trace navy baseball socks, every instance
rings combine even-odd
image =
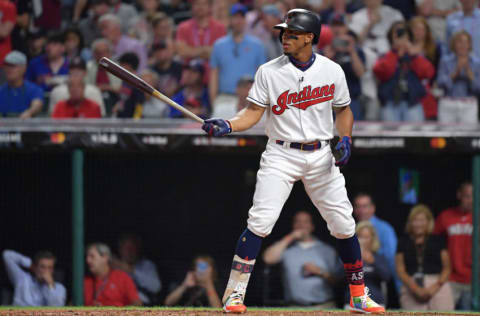
[[[351,296],[350,303],[351,312],[364,313],[369,313],[380,314],[385,312],[384,307],[380,306],[369,297],[368,292],[368,288],[365,287],[364,280],[363,264],[361,254],[360,246],[356,235],[346,239],[337,239],[337,250],[344,265],[344,269],[347,282],[348,282]]]
[[[250,230],[246,229],[241,235],[237,243],[235,254],[233,260],[231,271],[225,292],[222,301],[224,305],[223,310],[228,313],[242,313],[246,312],[246,307],[243,303],[249,279],[253,270],[254,265],[261,246],[261,243],[263,238],[254,234]]]

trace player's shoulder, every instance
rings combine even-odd
[[[332,60],[322,55],[318,54],[316,54],[316,62],[315,62],[317,69],[318,67],[322,68],[322,72],[328,71],[332,71],[332,73],[337,72],[338,72],[342,73],[343,71],[342,67],[339,64]]]
[[[265,63],[258,68],[262,70],[262,71],[269,70],[277,70],[282,67],[289,63],[289,60],[287,56],[286,55],[282,55],[269,61]]]

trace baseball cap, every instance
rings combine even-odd
[[[91,0],[90,5],[92,6],[102,4],[110,5],[109,0]]]
[[[230,15],[232,16],[239,13],[243,15],[245,15],[246,14],[248,10],[246,6],[240,3],[237,3],[233,4],[230,10]]]
[[[25,55],[22,52],[14,50],[15,51],[12,51],[8,54],[7,55],[4,60],[4,64],[15,66],[22,66],[27,64],[27,59]]]
[[[198,59],[193,59],[185,65],[186,70],[187,69],[189,69],[202,73],[203,75],[204,69],[204,62]]]
[[[279,9],[276,5],[271,4],[267,4],[262,7],[262,12],[263,14],[272,16],[282,19],[283,17]]]
[[[79,69],[86,70],[86,64],[84,60],[80,57],[76,56],[78,57],[74,57],[70,62],[69,67],[70,71],[72,69]]]

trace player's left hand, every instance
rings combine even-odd
[[[226,120],[214,118],[210,119],[205,120],[203,126],[202,124],[202,128],[206,133],[207,131],[208,135],[217,137],[226,135],[232,132],[231,124]]]
[[[341,167],[345,166],[348,162],[351,154],[351,138],[347,136],[344,136],[337,144],[335,148],[340,154],[339,158],[337,159],[336,160],[335,165]]]

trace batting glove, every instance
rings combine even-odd
[[[335,162],[335,165],[341,167],[345,166],[348,162],[351,154],[351,138],[347,136],[344,136],[337,144],[335,148],[340,154],[341,154],[339,159]]]
[[[202,128],[208,135],[217,137],[226,135],[231,133],[232,131],[231,125],[229,121],[227,120],[212,118],[213,119],[208,119],[204,121]]]

